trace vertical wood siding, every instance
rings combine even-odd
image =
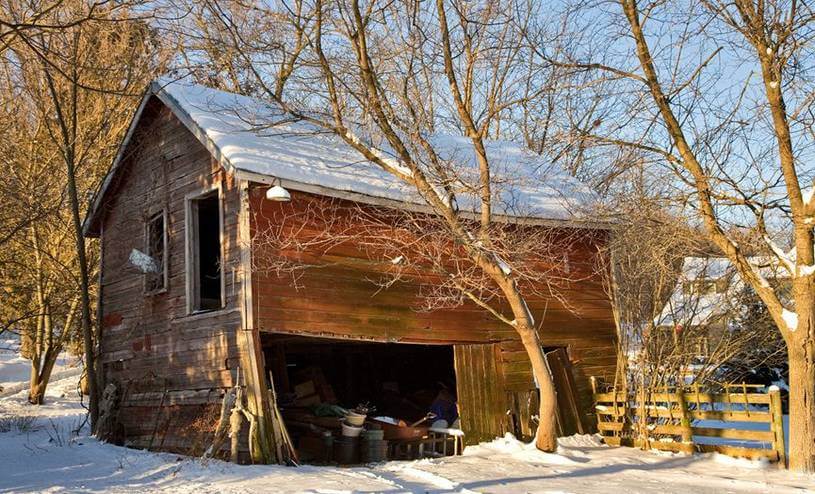
[[[462,429],[466,433],[465,444],[475,444],[502,436],[506,429],[503,421],[506,409],[501,362],[499,356],[500,349],[498,344],[474,344],[470,345],[455,345],[454,353],[458,398]]]

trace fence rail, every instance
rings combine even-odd
[[[786,466],[786,456],[780,390],[771,387],[766,393],[758,392],[761,387],[746,385],[731,386],[718,393],[704,392],[697,387],[661,389],[656,392],[628,395],[621,391],[598,392],[598,381],[592,378],[598,429],[607,444],[615,446],[623,445],[678,452],[716,452],[732,456],[754,459],[763,458]]]

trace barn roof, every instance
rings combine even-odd
[[[292,122],[276,107],[264,101],[181,81],[158,80],[151,84],[136,114],[118,155],[97,194],[85,223],[85,235],[93,235],[100,207],[118,169],[124,149],[131,137],[147,101],[154,96],[163,102],[228,171],[248,180],[269,183],[278,181],[287,188],[375,204],[420,209],[427,205],[413,188],[366,159],[338,137],[306,122]],[[560,167],[547,162],[517,143],[506,141],[487,141],[486,148],[494,172],[494,212],[511,220],[581,222],[581,211],[596,198],[591,190]],[[473,146],[467,137],[431,134],[428,138],[442,159],[454,161],[464,183],[477,171]],[[477,202],[460,193],[459,208],[464,211],[475,211]],[[380,153],[399,165],[387,145],[376,146]]]

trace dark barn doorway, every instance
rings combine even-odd
[[[342,419],[335,406],[352,410],[362,405],[371,408],[365,428],[371,425],[370,418],[384,416],[408,425],[424,419],[441,397],[443,402],[449,397],[453,411],[456,415],[456,374],[452,345],[431,345],[358,341],[266,333],[261,338],[266,366],[267,379],[271,375],[277,397],[277,404],[296,449],[305,461],[328,462],[322,441],[329,432],[339,441],[343,439],[340,431]],[[426,428],[435,420],[430,419],[420,424]]]

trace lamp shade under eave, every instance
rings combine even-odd
[[[266,198],[269,200],[279,202],[286,202],[291,201],[291,196],[288,190],[280,185],[275,185],[267,190],[266,194]]]

